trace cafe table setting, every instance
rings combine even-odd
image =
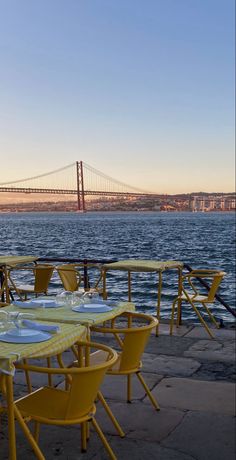
[[[0,412],[7,412],[8,420],[9,454],[9,460],[16,460],[15,419],[17,420],[36,455],[37,458],[42,459],[44,458],[25,422],[14,403],[13,389],[14,383],[15,365],[23,360],[31,358],[48,358],[59,354],[71,347],[77,342],[86,339],[87,331],[85,326],[79,324],[55,323],[37,320],[33,317],[24,318],[24,314],[20,316],[14,312],[3,312],[1,308],[0,323],[0,393],[2,394],[4,402],[2,406],[0,404]]]
[[[65,291],[56,296],[44,296],[24,302],[20,301],[14,301],[4,309],[7,313],[26,312],[32,312],[36,320],[51,321],[61,323],[78,324],[78,323],[87,325],[88,327],[92,325],[98,324],[111,319],[119,315],[125,311],[135,311],[135,307],[134,303],[128,302],[117,302],[110,300],[103,300],[93,294],[91,297],[85,295],[83,298],[77,294]]]
[[[9,446],[9,459],[16,460],[15,425],[15,417],[18,421],[38,459],[42,458],[38,446],[14,403],[13,392],[13,379],[15,371],[15,363],[30,358],[46,358],[60,354],[80,340],[87,340],[90,335],[90,326],[101,323],[116,317],[126,311],[135,311],[135,305],[130,302],[123,302],[105,301],[95,296],[86,296],[82,299],[80,293],[73,293],[65,291],[56,296],[45,296],[23,301],[13,300],[11,304],[0,309],[0,325],[5,324],[0,330],[0,387],[6,401],[6,409],[8,416]]]

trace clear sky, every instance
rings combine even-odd
[[[158,193],[173,193],[197,191],[218,191],[229,192],[234,190],[234,0],[0,0],[0,134],[1,182],[40,174],[80,160],[125,183]]]

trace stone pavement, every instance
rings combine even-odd
[[[97,418],[118,459],[127,460],[133,459],[142,460],[148,459],[169,460],[235,460],[235,329],[226,329],[214,330],[215,340],[209,339],[203,327],[181,326],[176,334],[170,338],[167,324],[161,324],[159,338],[152,335],[143,357],[143,374],[159,403],[162,410],[157,412],[146,397],[137,378],[133,377],[133,403],[128,405],[125,401],[126,384],[123,378],[112,376],[106,377],[102,389],[104,395],[126,434],[122,440],[116,433],[110,421],[99,403],[97,405]],[[91,433],[87,453],[80,454],[80,432],[78,427],[41,427],[40,445],[46,459],[73,460],[77,459],[90,460],[100,460],[108,458],[102,444],[95,433]],[[21,432],[17,429],[18,460],[30,460],[35,458]],[[0,431],[0,460],[8,460],[6,420],[4,416]],[[17,373],[15,380],[15,393],[17,397],[26,393],[26,388],[23,373]],[[111,345],[113,340],[106,341],[103,335],[98,339]],[[43,383],[37,378],[34,382],[35,387]]]

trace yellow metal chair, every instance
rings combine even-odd
[[[133,374],[135,374],[144,388],[146,393],[156,410],[160,410],[159,406],[147,385],[141,373],[142,362],[141,361],[141,357],[144,351],[152,329],[156,327],[158,323],[157,319],[151,316],[140,313],[127,312],[118,316],[111,321],[110,325],[101,327],[97,326],[91,327],[91,331],[102,333],[107,334],[105,333],[113,334],[119,345],[120,349],[117,362],[112,367],[108,369],[107,375],[123,375],[127,376],[127,402],[131,402],[131,378]],[[98,362],[101,357],[102,353],[96,353],[90,357],[91,362]]]
[[[95,418],[96,409],[95,402],[98,392],[100,386],[107,370],[111,366],[117,361],[117,353],[109,347],[100,344],[89,342],[79,342],[80,367],[60,368],[42,367],[26,364],[17,364],[16,368],[31,372],[45,373],[50,375],[57,374],[63,374],[65,378],[69,380],[68,390],[59,389],[51,386],[43,387],[19,399],[15,402],[16,410],[24,418],[36,421],[35,422],[34,438],[38,444],[40,424],[53,425],[75,425],[79,424],[81,427],[81,448],[82,452],[86,452],[87,444],[88,422],[91,422],[93,426],[100,438],[111,459],[115,460],[116,457],[97,422]],[[89,364],[89,354],[92,348],[102,352],[104,357],[104,361],[96,365]],[[17,417],[20,424],[21,417]],[[85,355],[86,359],[82,359]]]
[[[61,265],[56,267],[58,274],[62,282],[63,286],[65,290],[73,292],[78,290],[82,292],[95,292],[102,293],[104,289],[98,286],[102,280],[102,272],[99,266],[95,264],[89,264],[91,263],[86,264],[80,263],[82,264],[67,264]],[[85,283],[84,277],[79,270],[84,270],[84,267],[86,267],[87,271],[95,269],[99,271],[99,275],[94,284],[94,286],[81,287],[82,280]]]
[[[181,305],[183,301],[189,303],[198,317],[201,323],[205,328],[210,337],[214,338],[213,334],[206,323],[199,310],[197,304],[202,305],[204,309],[209,316],[211,320],[218,329],[219,325],[207,305],[214,303],[217,290],[225,274],[225,272],[217,270],[200,270],[193,270],[187,274],[182,277],[182,291],[180,295],[176,297],[173,303],[172,308],[170,327],[170,334],[172,335],[173,331],[175,312],[177,305],[177,313],[176,326],[178,327],[180,323],[181,311]],[[208,292],[204,295],[200,293],[194,282],[194,281],[201,280],[206,281],[209,288]],[[188,289],[191,288],[191,291]]]
[[[14,268],[14,270],[29,270],[33,272],[34,278],[34,284],[26,284],[18,285],[14,280],[13,282],[12,276],[13,270],[10,272],[9,277],[12,286],[16,291],[19,294],[20,298],[22,293],[27,300],[27,294],[34,294],[36,297],[41,294],[47,294],[49,283],[52,276],[54,270],[54,266],[50,265],[42,264],[38,264],[33,267],[26,267]]]

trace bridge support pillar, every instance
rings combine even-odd
[[[77,184],[77,196],[78,212],[84,212],[86,211],[85,206],[85,200],[84,187],[83,168],[83,163],[82,161],[78,162],[77,160],[76,164]]]

